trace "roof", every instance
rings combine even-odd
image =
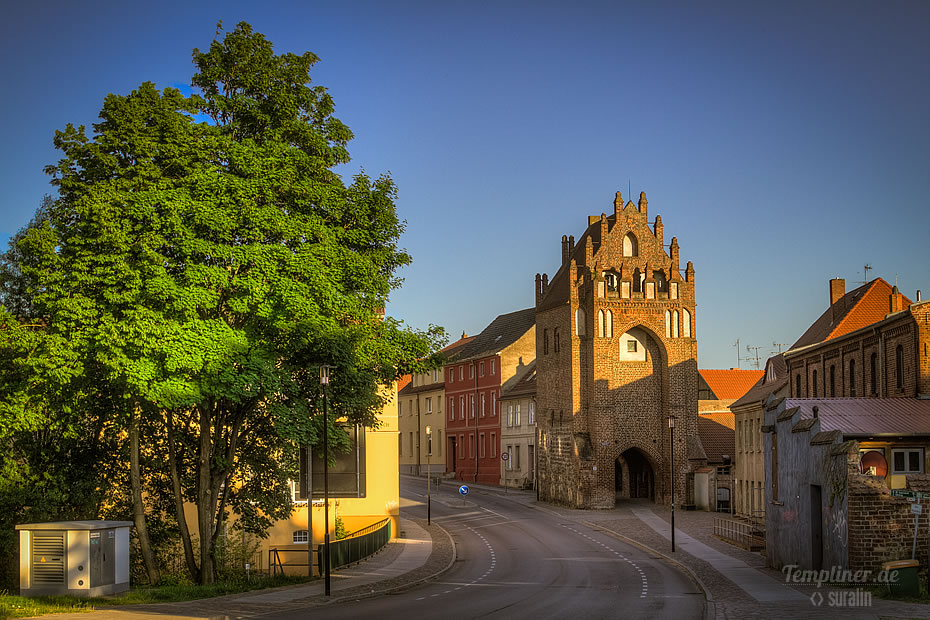
[[[511,387],[501,392],[500,400],[521,396],[535,396],[536,392],[536,361],[535,359],[528,364],[525,372],[518,382]]]
[[[440,350],[440,353],[444,354],[447,358],[452,358],[460,352],[466,345],[474,340],[475,336],[467,337],[463,331],[463,336],[458,340],[448,345]]]
[[[833,305],[827,308],[824,312],[790,348],[794,349],[811,345],[838,337],[883,320],[889,312],[889,298],[892,293],[892,287],[881,278],[877,278],[845,294],[837,303],[844,309],[837,319],[833,319]],[[904,296],[904,305],[910,305],[911,301]]]
[[[728,414],[716,414],[712,415],[698,415],[698,433],[709,463],[724,463],[723,455],[728,455],[732,460],[735,454],[735,433],[733,429],[733,415],[729,414],[729,426],[722,423],[718,417]]]
[[[725,370],[705,369],[698,372],[718,400],[735,400],[744,395],[765,373],[761,370],[752,370],[730,369]]]
[[[439,381],[433,382],[418,386],[415,386],[412,381],[412,376],[408,374],[403,376],[398,382],[398,395],[405,396],[423,392],[444,389],[444,374]],[[450,361],[455,358],[462,348],[474,339],[474,337],[466,337],[463,332],[463,337],[441,349],[440,352]]]
[[[770,395],[775,393],[787,385],[788,381],[787,365],[783,354],[779,354],[768,359],[766,363],[766,370],[761,378],[743,395],[730,405],[731,409],[750,404],[763,403]],[[769,379],[769,370],[774,377]]]
[[[735,417],[733,413],[727,412],[713,412],[709,413],[700,413],[698,418],[705,418],[710,419],[718,423],[731,429],[731,430],[735,429]]]
[[[479,334],[463,347],[455,359],[459,361],[496,354],[517,341],[530,330],[535,327],[535,308],[526,309],[498,316]]]
[[[17,524],[14,529],[21,530],[90,530],[107,529],[127,527],[134,527],[135,523],[131,521],[99,520],[77,520],[75,521],[64,521],[37,523]]]
[[[867,436],[890,435],[897,436],[930,435],[930,400],[911,398],[807,398],[803,399],[785,399],[786,410],[796,407],[800,410],[801,419],[814,418],[813,407],[817,407],[821,431],[840,431],[845,436]]]

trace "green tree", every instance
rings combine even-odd
[[[194,50],[194,96],[144,83],[128,96],[108,95],[92,134],[70,124],[54,138],[63,159],[48,169],[60,194],[41,222],[29,228],[16,245],[23,301],[42,322],[42,338],[60,338],[80,372],[44,380],[77,387],[90,376],[108,395],[107,421],[129,432],[136,522],[140,539],[146,538],[142,472],[138,464],[139,441],[155,442],[161,452],[190,573],[203,584],[215,580],[214,547],[230,511],[237,515],[236,527],[260,535],[292,510],[286,482],[294,475],[297,444],[319,442],[320,420],[318,366],[332,363],[331,417],[373,427],[383,402],[379,389],[402,373],[427,367],[443,336],[438,327],[421,334],[380,316],[390,292],[400,284],[395,271],[411,260],[396,244],[404,227],[395,214],[396,189],[390,177],[358,174],[347,185],[332,168],[348,161],[349,129],[334,116],[333,100],[323,87],[310,84],[314,54],[275,54],[270,42],[242,22],[205,51]],[[183,513],[185,501],[197,507],[198,558]],[[344,443],[336,424],[330,424],[335,444]]]

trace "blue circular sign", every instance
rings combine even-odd
[[[463,495],[464,496],[468,494],[469,492],[469,488],[467,485],[463,485],[459,487],[459,493]]]

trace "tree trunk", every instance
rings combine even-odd
[[[195,583],[200,582],[200,570],[197,565],[192,546],[190,532],[184,511],[184,503],[181,486],[180,475],[180,464],[178,460],[176,435],[175,434],[173,413],[169,410],[165,412],[166,425],[172,486],[177,520],[179,526],[186,564],[192,579]]]
[[[145,510],[142,498],[141,480],[139,458],[139,439],[140,431],[139,408],[134,404],[132,408],[129,433],[130,441],[130,473],[135,525],[146,570],[151,584],[157,584],[160,580],[160,572],[155,559],[147,529],[145,515]]]
[[[215,584],[215,568],[213,558],[213,524],[215,508],[212,469],[212,426],[211,422],[212,404],[203,404],[198,407],[200,413],[199,434],[200,435],[198,465],[198,490],[197,503],[198,525],[200,541],[200,584],[205,585]]]

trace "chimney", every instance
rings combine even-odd
[[[564,235],[562,237],[562,262],[563,266],[567,262],[569,254],[568,236]]]
[[[903,295],[900,294],[897,286],[892,287],[892,292],[889,299],[889,313],[894,313],[903,310]]]
[[[614,204],[615,209],[614,211],[616,217],[622,212],[624,203],[623,202],[622,193],[618,190],[615,195],[615,199]]]
[[[832,320],[834,323],[845,313],[845,302],[839,303],[844,298],[845,292],[845,280],[841,278],[834,278],[829,281],[830,300],[830,304],[832,312]]]
[[[916,302],[918,302],[918,304],[921,300],[921,290],[918,289],[916,292]]]

